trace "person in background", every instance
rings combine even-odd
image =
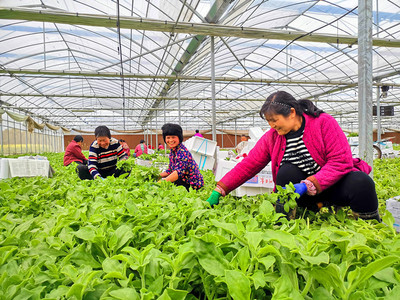
[[[122,170],[117,169],[116,165],[118,160],[124,160],[128,158],[122,146],[117,139],[111,137],[110,130],[105,126],[98,126],[95,130],[95,136],[96,140],[90,145],[89,154],[88,166],[82,165],[78,165],[77,168],[78,175],[80,179],[94,179],[98,178],[103,179],[109,176],[119,177],[122,173],[127,173]]]
[[[64,158],[64,166],[67,166],[73,162],[75,162],[78,164],[82,164],[86,165],[87,163],[87,158],[83,155],[82,150],[83,137],[80,135],[76,135],[72,141],[70,142],[65,151]]]
[[[119,140],[119,141],[128,157],[129,159],[130,155],[130,149],[126,141],[122,139]]]
[[[168,169],[160,174],[163,180],[172,182],[178,186],[184,186],[188,191],[190,187],[197,190],[204,186],[204,181],[197,164],[188,150],[182,143],[183,141],[183,131],[180,125],[168,123],[162,126],[163,138],[170,149]]]
[[[240,141],[238,145],[237,145],[235,149],[238,155],[240,155],[243,149],[247,146],[248,142],[247,137],[246,135],[242,134],[241,139],[241,143]]]
[[[158,146],[158,150],[165,150],[164,145],[161,143],[159,143]]]
[[[374,219],[380,222],[380,218],[378,210],[378,201],[374,182],[368,175],[372,168],[365,162],[357,158],[353,158],[349,144],[337,121],[333,117],[319,109],[309,100],[297,100],[287,92],[279,91],[269,96],[260,111],[260,116],[268,122],[271,128],[261,138],[243,161],[238,164],[219,181],[215,190],[207,201],[212,205],[218,204],[221,195],[225,195],[256,175],[269,163],[271,164],[273,179],[275,184],[283,187],[290,182],[294,183],[295,191],[301,196],[297,200],[298,205],[316,211],[323,206],[350,206],[355,216],[364,219]],[[276,211],[284,213],[283,204],[277,201]]]
[[[144,140],[143,139],[139,141],[141,142],[136,146],[135,150],[134,157],[138,157],[143,154],[148,154],[148,149],[147,145],[146,145]]]
[[[198,131],[200,130],[195,130],[195,135],[193,136],[197,136],[203,138],[205,137]]]

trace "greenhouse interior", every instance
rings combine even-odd
[[[388,299],[400,299],[400,44],[400,2],[396,0],[310,0],[306,1],[278,0],[0,0],[0,299]]]

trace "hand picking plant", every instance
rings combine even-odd
[[[299,194],[295,193],[295,188],[292,182],[288,183],[290,184],[285,185],[285,188],[280,187],[282,186],[277,185],[276,188],[277,189],[276,193],[271,194],[270,200],[275,204],[278,199],[280,203],[284,205],[284,209],[287,213],[291,209],[297,208],[297,204],[296,200],[301,196]]]

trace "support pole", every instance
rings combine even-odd
[[[158,150],[158,112],[156,110],[155,114],[156,114],[155,123],[155,127],[156,129],[155,128],[156,140],[156,146],[157,148],[154,150]]]
[[[212,140],[216,142],[216,108],[215,89],[215,62],[214,43],[214,36],[211,36],[211,81],[212,111]]]
[[[14,149],[14,154],[15,154],[19,153],[17,151],[17,145],[16,130],[16,123],[14,120],[13,125],[14,141],[14,147],[15,151]]]
[[[20,150],[20,154],[24,153],[23,152],[22,139],[22,122],[19,122],[19,136]]]
[[[376,139],[379,144],[381,141],[381,121],[380,104],[380,86],[376,87],[376,91],[377,105],[377,137]]]
[[[222,128],[221,135],[221,148],[223,148],[224,139],[223,138],[224,133],[223,128],[223,124],[221,124]]]
[[[178,117],[180,127],[181,125],[181,95],[180,91],[181,93],[180,79],[178,79]]]
[[[7,137],[8,153],[9,155],[12,154],[14,153],[11,153],[11,148],[10,135],[10,131],[9,118],[7,115]]]
[[[235,142],[234,149],[236,147],[237,143],[237,121],[235,118]]]
[[[0,131],[1,147],[1,154],[4,155],[4,149],[3,134],[3,122],[1,118],[0,120]],[[1,117],[1,114],[0,116]]]
[[[372,136],[373,130],[372,126],[373,122],[372,113],[372,0],[358,0],[359,7],[358,22],[358,74],[359,78],[358,93],[358,97],[359,139],[360,147],[359,154],[361,159],[365,160],[368,164],[373,165],[373,140]]]
[[[26,150],[25,148],[25,153],[28,153],[28,129],[26,125],[25,135],[26,147],[25,146]]]
[[[62,149],[62,151],[65,151],[65,144],[64,139],[65,141],[64,136],[64,132],[62,132],[61,135]]]
[[[164,114],[164,124],[166,124],[166,100],[165,98],[163,102]],[[166,157],[167,151],[167,146],[164,140],[163,139],[164,147],[164,154]]]

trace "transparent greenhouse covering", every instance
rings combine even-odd
[[[184,129],[211,129],[213,122],[221,129],[246,129],[254,125],[266,127],[267,123],[259,117],[258,111],[268,95],[279,90],[289,91],[297,98],[307,98],[336,118],[344,129],[357,131],[358,125],[358,0],[330,1],[302,1],[272,0],[268,1],[144,0],[95,0],[78,1],[68,0],[0,0],[0,103],[3,110],[30,116],[40,123],[45,122],[70,129],[91,130],[101,124],[117,130],[137,130],[145,128],[160,128],[164,122],[181,123]],[[386,0],[373,1],[373,46],[372,50],[373,102],[379,100],[381,106],[394,106],[394,116],[381,117],[383,130],[400,130],[400,1]],[[382,86],[389,88],[383,95]]]

